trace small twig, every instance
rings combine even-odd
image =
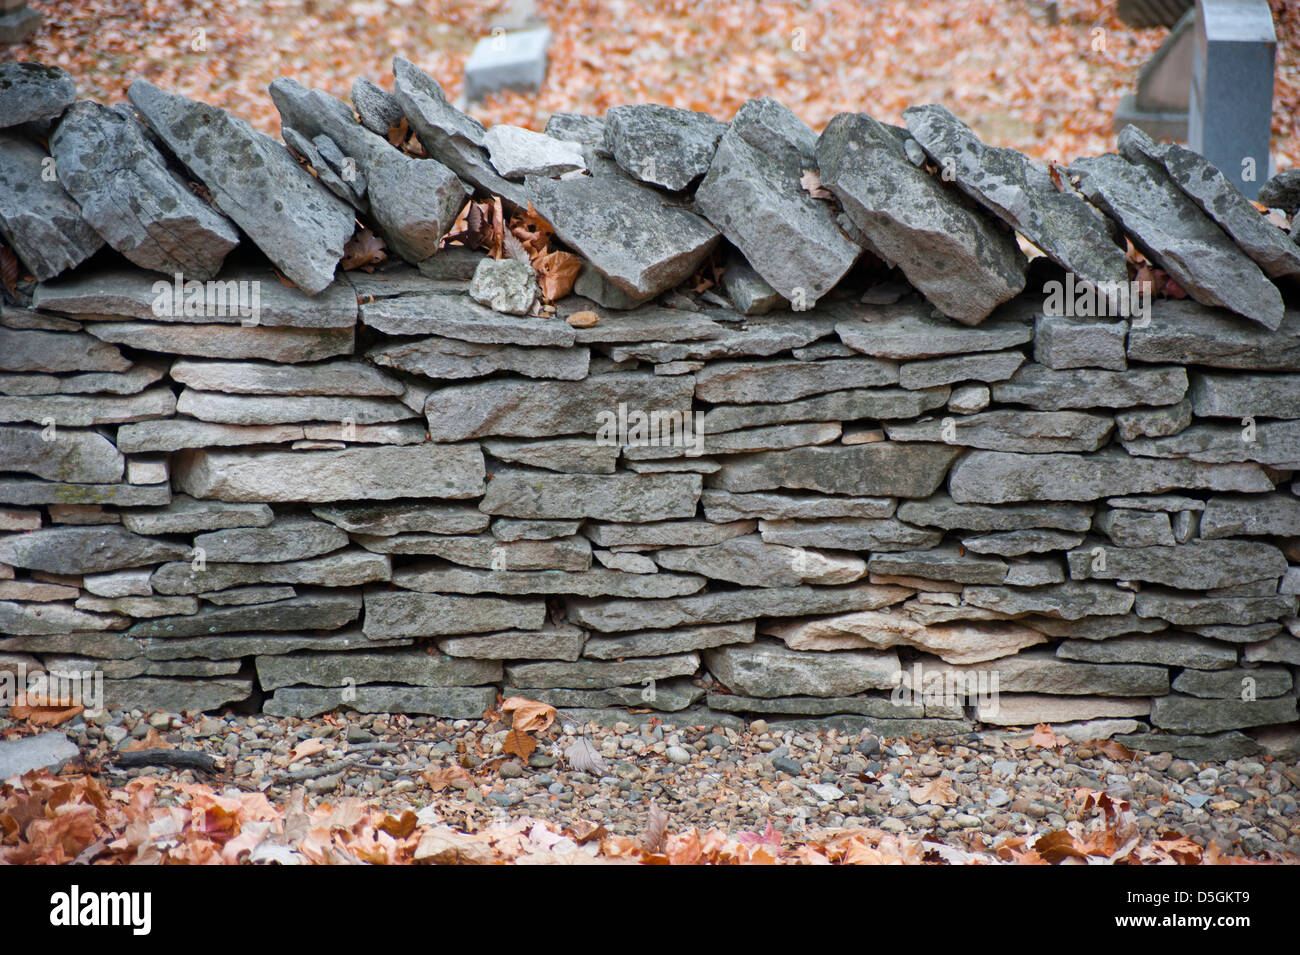
[[[190,769],[212,775],[217,773],[216,759],[207,753],[165,749],[151,749],[147,750],[124,752],[116,755],[113,761],[115,765],[121,768],[133,768],[147,766],[162,766],[181,770]]]

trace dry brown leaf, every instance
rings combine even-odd
[[[423,778],[428,786],[435,791],[440,791],[453,785],[457,780],[472,783],[472,777],[462,766],[454,765],[428,770],[423,774]]]
[[[819,170],[804,170],[800,179],[800,187],[814,199],[829,200],[834,199],[834,194],[822,185]]]
[[[937,806],[952,806],[956,804],[957,797],[950,779],[941,775],[932,778],[922,785],[909,788],[909,797],[914,804],[921,805],[928,803]]]
[[[1063,746],[1067,741],[1055,735],[1049,724],[1037,724],[1034,731],[1029,740],[1031,746],[1051,748],[1057,748]]]
[[[368,228],[359,229],[345,246],[344,255],[340,265],[345,271],[366,268],[373,272],[373,266],[387,259],[386,246],[382,238],[378,237]]]
[[[515,755],[526,761],[536,748],[536,741],[528,734],[515,727],[510,729],[503,745],[503,750],[508,754]]]
[[[543,297],[548,302],[554,302],[570,294],[582,266],[582,260],[575,254],[563,251],[554,251],[541,256],[534,261]]]
[[[169,742],[159,734],[156,730],[151,728],[143,738],[134,740],[125,747],[124,751],[131,752],[155,749],[175,749],[175,745]]]
[[[25,721],[34,726],[58,726],[84,713],[84,705],[30,695],[23,695],[10,708],[8,714],[11,719]]]
[[[15,293],[19,276],[18,261],[13,251],[4,243],[0,241],[0,282],[12,297]]]
[[[651,801],[645,828],[641,836],[640,844],[646,853],[661,853],[664,849],[669,819],[669,815],[661,809],[656,802]]]
[[[555,707],[545,703],[520,697],[512,697],[505,700],[500,707],[501,712],[513,715],[512,727],[523,732],[533,732],[542,731],[552,726],[556,713]]]

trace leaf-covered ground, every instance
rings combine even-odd
[[[56,777],[43,770],[0,784],[0,864],[703,864],[1172,865],[1300,863],[1300,856],[1245,838],[1267,826],[1279,840],[1294,832],[1300,771],[1273,760],[1193,765],[1137,754],[1112,740],[1072,744],[1043,725],[1031,733],[935,741],[771,732],[760,720],[739,731],[677,730],[651,716],[645,734],[619,723],[611,729],[561,727],[553,706],[513,697],[480,721],[349,715],[314,720],[130,714],[84,715],[79,706],[16,706],[2,735],[9,739],[57,726],[70,732],[81,753]],[[213,774],[197,779],[194,770],[121,768],[128,755],[148,765],[204,758]]]
[[[725,120],[749,97],[775,95],[819,130],[836,112],[861,110],[895,123],[907,105],[942,101],[992,143],[1016,147],[1042,159],[1067,160],[1112,149],[1111,115],[1121,96],[1133,88],[1138,68],[1162,42],[1166,29],[1132,31],[1114,16],[1115,0],[1059,0],[1060,24],[1049,27],[1040,0],[643,0],[538,0],[537,11],[554,31],[547,82],[539,95],[499,94],[471,110],[487,122],[508,122],[540,129],[553,111],[601,112],[620,103],[657,102],[706,111]],[[345,98],[357,74],[391,88],[390,58],[402,54],[435,75],[453,97],[461,92],[463,63],[509,3],[455,0],[32,0],[46,14],[46,25],[30,43],[0,48],[0,57],[41,60],[73,72],[86,96],[114,103],[137,76],[231,110],[267,132],[278,133],[278,120],[265,87],[282,74]],[[1279,50],[1274,102],[1274,153],[1279,169],[1300,164],[1300,3],[1273,0]]]

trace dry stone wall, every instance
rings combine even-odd
[[[931,735],[1050,722],[1146,748],[1244,753],[1296,728],[1300,635],[1300,311],[1290,307],[1300,248],[1198,156],[1126,130],[1118,153],[1049,169],[982,141],[940,106],[907,111],[907,129],[845,113],[818,136],[773,99],[749,102],[730,123],[666,107],[620,106],[605,117],[554,116],[545,134],[481,125],[449,104],[433,79],[399,58],[393,94],[360,80],[350,104],[284,79],[271,86],[288,148],[222,111],[137,82],[121,107],[78,102],[66,73],[25,64],[0,65],[0,232],[19,264],[0,317],[0,673],[100,671],[108,707],[205,710],[234,704],[304,718],[338,708],[477,718],[503,693],[541,699],[578,714],[627,707],[716,723],[750,715]],[[573,290],[544,300],[526,254],[494,258],[444,239],[473,195],[500,198],[506,213],[532,207],[583,265]],[[339,266],[358,219],[387,243],[388,261],[366,270]],[[391,145],[404,124],[426,156]],[[1126,236],[1151,265],[1140,272],[1125,256]]]

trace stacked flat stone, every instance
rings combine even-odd
[[[1197,158],[1126,132],[1118,154],[1051,171],[980,140],[939,106],[907,111],[907,130],[846,113],[818,137],[775,100],[754,100],[729,123],[666,107],[619,107],[606,118],[556,116],[542,135],[491,137],[409,62],[397,61],[395,95],[359,82],[352,107],[284,80],[272,86],[291,151],[225,113],[137,82],[128,109],[79,104],[58,71],[26,71],[12,114],[47,131],[60,177],[43,186],[36,126],[0,132],[0,232],[32,278],[0,312],[0,670],[102,671],[108,707],[202,711],[234,704],[305,718],[339,708],[477,718],[503,693],[548,701],[576,715],[624,706],[700,718],[813,719],[887,735],[968,733],[976,727],[1079,723],[1142,748],[1247,753],[1275,733],[1296,733],[1300,633],[1300,318],[1275,283],[1296,276],[1300,250]],[[537,211],[585,262],[576,292],[538,315],[527,266],[437,244],[471,192]],[[1125,234],[1185,291],[1137,317],[1058,315],[1044,281],[1126,283]],[[917,674],[950,678],[997,674],[997,700],[955,701],[896,692]],[[257,292],[257,312],[187,310],[176,274]],[[357,216],[386,238],[392,259],[375,273],[336,268]],[[683,440],[660,445],[606,431],[642,412],[687,423]],[[400,153],[383,135],[405,117],[429,156]],[[729,263],[720,288],[684,284],[710,262]],[[1017,232],[1044,254],[1028,262]]]

